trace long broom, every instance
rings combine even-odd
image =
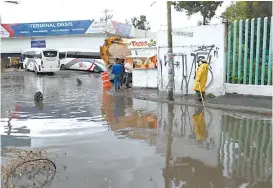
[[[200,83],[198,82],[199,87],[202,101],[203,105],[204,109],[205,108],[203,95],[201,89]]]

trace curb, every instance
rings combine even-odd
[[[220,104],[215,104],[207,102],[205,105],[207,107],[215,109],[219,109],[229,111],[233,111],[249,113],[253,113],[261,115],[272,116],[272,111],[271,109],[261,108],[248,107],[232,105]],[[164,99],[160,98],[161,99],[157,99],[150,97],[144,97],[131,95],[115,92],[117,93],[110,92],[109,90],[108,94],[113,95],[122,96],[131,98],[135,99],[146,100],[157,102],[161,102],[166,103],[180,105],[184,105],[196,107],[203,107],[203,105],[202,104],[192,103],[183,102],[173,101],[169,101],[168,99]]]

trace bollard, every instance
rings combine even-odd
[[[110,82],[109,77],[107,72],[102,72],[101,75],[103,86],[103,88],[110,88],[112,86]]]

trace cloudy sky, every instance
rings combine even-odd
[[[127,18],[129,21],[132,16],[146,15],[150,23],[151,30],[155,31],[162,27],[166,26],[167,21],[166,18],[166,1],[162,0],[157,0],[152,7],[154,0],[142,0],[144,1],[136,0],[101,0],[97,1],[87,0],[21,0],[19,5],[4,3],[4,0],[1,0],[0,9],[2,23],[20,23],[35,22],[58,21],[78,20],[89,19],[98,19],[105,14],[102,10],[110,9],[113,16],[113,20],[124,22]],[[173,9],[172,13],[173,25],[174,28],[197,25],[197,21],[202,19],[200,15],[193,16],[189,20],[184,13],[178,12]],[[225,1],[222,7],[217,12],[218,17],[230,3],[230,1]],[[214,18],[211,23],[217,23],[220,21],[216,18]]]

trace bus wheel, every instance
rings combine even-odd
[[[35,70],[35,73],[38,74],[37,67],[35,65],[35,69],[34,67]]]
[[[65,70],[66,69],[64,64],[62,64],[60,68],[61,70]]]

